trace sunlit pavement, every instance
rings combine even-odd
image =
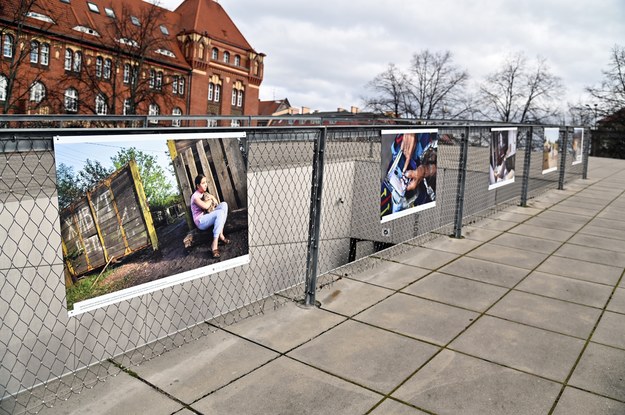
[[[408,414],[625,414],[625,285],[622,281],[625,267],[625,160],[590,158],[588,179],[568,183],[563,191],[551,190],[528,202],[528,207],[512,207],[464,228],[462,240],[443,236],[419,246],[407,244],[399,255],[369,258],[364,271],[350,273],[316,293],[321,308],[304,309],[292,303],[231,325],[133,368],[136,377],[124,372],[40,411],[44,414]]]

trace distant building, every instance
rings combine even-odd
[[[361,112],[358,107],[352,106],[350,110],[339,108],[335,111],[311,111],[306,107],[302,107],[301,111],[297,108],[291,108],[287,99],[279,101],[261,101],[261,108],[266,104],[268,109],[275,111],[271,114],[263,114],[266,115],[280,116],[282,118],[265,121],[263,125],[282,126],[296,126],[319,125],[319,118],[322,125],[367,125],[392,123],[392,119],[386,116],[369,112]],[[275,108],[270,105],[274,104]]]
[[[263,77],[265,55],[253,49],[218,2],[211,0],[185,0],[174,12],[137,0],[1,0],[0,8],[0,113],[35,114],[60,114],[225,115],[258,115],[259,90]]]

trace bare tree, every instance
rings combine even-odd
[[[599,85],[594,87],[587,87],[586,90],[598,106],[598,113],[601,115],[609,115],[618,118],[620,123],[625,123],[625,114],[623,110],[625,107],[625,47],[616,45],[611,50],[608,68],[602,71],[603,75],[603,79]]]
[[[144,4],[140,10],[132,10],[126,5],[122,6],[121,14],[110,20],[105,32],[100,34],[101,49],[108,51],[107,58],[95,57],[96,62],[85,66],[79,79],[85,92],[82,104],[93,112],[97,112],[98,100],[105,99],[109,113],[114,114],[124,113],[130,115],[146,112],[150,104],[156,104],[159,100],[166,105],[171,104],[171,94],[164,93],[166,86],[172,83],[165,83],[166,74],[160,69],[161,65],[152,65],[156,51],[167,53],[172,49],[170,42],[161,32],[160,26],[164,20],[165,9],[156,6]]]
[[[33,33],[44,33],[53,23],[50,19],[46,10],[37,0],[13,0],[0,2],[0,34],[3,40],[0,63],[0,73],[5,77],[0,82],[4,82],[4,99],[0,104],[0,111],[5,114],[11,112],[23,113],[26,109],[25,103],[28,99],[33,85],[43,80],[45,72],[43,59],[45,59],[45,66],[49,65],[51,53],[50,44],[31,41]],[[49,87],[45,94],[49,94],[53,89]]]
[[[413,55],[412,62],[408,73],[404,73],[393,64],[389,64],[388,69],[374,78],[367,86],[376,93],[373,97],[364,99],[366,107],[379,112],[391,112],[400,117],[409,117],[422,119],[441,118],[457,118],[467,114],[468,108],[464,93],[464,87],[468,78],[468,73],[454,65],[452,55],[450,51],[432,53],[428,49]]]
[[[365,106],[375,112],[383,114],[391,113],[395,117],[401,117],[407,115],[406,111],[407,88],[409,84],[407,77],[403,72],[392,63],[390,63],[385,71],[379,74],[371,81],[367,85],[368,88],[373,90],[376,94],[373,98],[364,98]]]
[[[561,79],[552,73],[546,63],[545,59],[537,58],[534,65],[530,66],[521,52],[507,58],[499,70],[489,75],[479,89],[479,98],[482,115],[490,119],[494,119],[506,122],[545,122],[558,115],[558,108],[557,103],[561,97],[563,90]]]
[[[408,92],[409,96],[408,100],[410,104],[407,110],[407,114],[420,119],[443,118],[457,118],[465,112],[462,108],[464,88],[469,77],[468,72],[454,65],[452,53],[448,51],[432,53],[427,49],[413,55],[410,71],[412,75],[409,84]]]

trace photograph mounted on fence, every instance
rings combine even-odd
[[[572,147],[572,165],[574,165],[582,163],[583,157],[583,144],[584,128],[574,128],[573,132]]]
[[[438,135],[438,129],[411,129],[409,130],[383,130],[381,140],[381,180],[380,209],[381,223],[385,222],[436,206],[436,186]]]
[[[543,161],[542,174],[546,174],[553,171],[556,171],[557,169],[559,150],[559,128],[545,128],[544,131],[543,156]]]
[[[67,305],[70,316],[92,310],[249,263],[247,196],[247,178],[244,131],[227,133],[123,135],[56,137],[54,143]]]
[[[489,178],[489,190],[497,188],[515,182],[515,163],[517,132],[517,128],[491,128],[490,155]]]

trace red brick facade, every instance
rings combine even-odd
[[[252,48],[220,5],[213,0],[185,0],[174,12],[137,0],[3,0],[0,5],[0,113],[45,114],[123,114],[258,115],[259,88],[263,77],[263,56]]]

